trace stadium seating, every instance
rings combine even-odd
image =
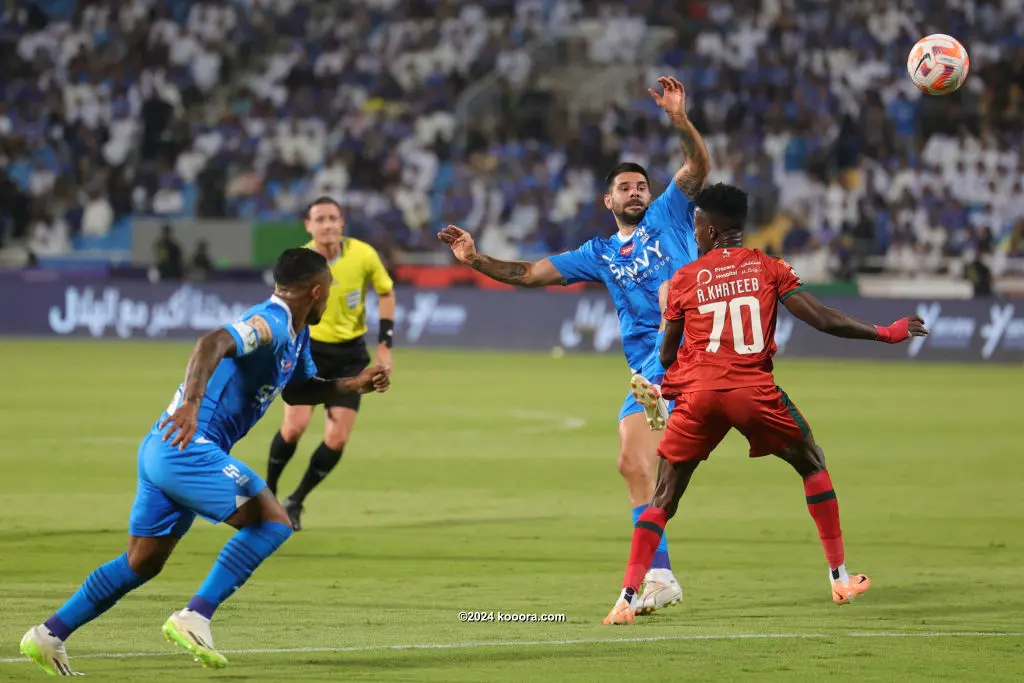
[[[481,249],[504,257],[528,257],[564,249],[611,226],[600,199],[603,170],[622,157],[645,163],[657,185],[666,181],[682,159],[674,136],[645,92],[659,74],[673,73],[687,85],[689,113],[709,141],[716,179],[740,184],[751,191],[753,243],[791,258],[808,278],[824,280],[858,271],[938,272],[982,254],[998,272],[1024,258],[1024,158],[1020,153],[1024,74],[1023,25],[1001,21],[1000,5],[906,0],[848,3],[777,0],[759,3],[547,0],[364,0],[342,3],[254,0],[207,2],[132,0],[50,0],[3,11],[0,34],[7,56],[0,120],[0,148],[4,162],[0,235],[26,243],[40,256],[124,250],[131,216],[236,217],[255,222],[296,218],[309,198],[328,193],[352,208],[352,230],[422,261],[444,257],[433,230],[451,221],[475,232]],[[971,53],[972,73],[962,91],[945,98],[920,98],[905,76],[908,45],[938,27],[961,38]]]

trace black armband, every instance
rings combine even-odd
[[[389,349],[393,347],[394,325],[394,321],[389,319],[380,319],[379,343],[386,345]]]

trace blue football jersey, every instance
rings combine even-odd
[[[550,257],[551,261],[568,284],[584,281],[605,283],[618,313],[624,354],[631,369],[636,373],[655,349],[661,314],[658,304],[658,289],[662,282],[669,280],[678,269],[697,259],[698,251],[694,235],[694,204],[673,182],[652,204],[630,238],[623,239],[617,232],[608,238],[593,238],[576,249]]]
[[[235,357],[221,360],[209,381],[199,412],[199,422],[195,437],[208,440],[227,452],[257,423],[286,385],[293,381],[304,381],[315,376],[317,370],[310,353],[308,326],[298,334],[293,331],[292,314],[286,303],[275,295],[266,301],[248,310],[237,323],[224,326],[236,341]],[[161,419],[175,411],[180,404],[184,388],[182,384]],[[260,340],[260,330],[264,330],[264,339]],[[269,340],[266,332],[269,327]]]

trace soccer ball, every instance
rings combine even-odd
[[[907,62],[908,74],[917,88],[930,95],[945,95],[956,91],[965,81],[969,72],[970,62],[967,52],[961,43],[950,36],[943,34],[932,34],[918,41],[910,52]]]

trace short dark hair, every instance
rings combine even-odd
[[[333,205],[338,209],[340,213],[344,213],[344,210],[340,203],[331,197],[325,195],[317,198],[308,206],[305,215],[308,220],[312,208],[319,205]]]
[[[721,183],[716,183],[705,188],[698,194],[694,201],[697,208],[719,219],[725,224],[720,227],[743,231],[745,225],[748,211],[748,194],[738,187]]]
[[[605,177],[606,187],[611,187],[617,177],[623,173],[638,173],[642,175],[649,186],[650,182],[646,169],[640,164],[632,162],[621,162],[612,168]]]
[[[288,248],[279,256],[274,265],[273,274],[275,284],[284,287],[296,286],[306,284],[328,270],[328,263],[324,256],[315,250],[303,247]]]

